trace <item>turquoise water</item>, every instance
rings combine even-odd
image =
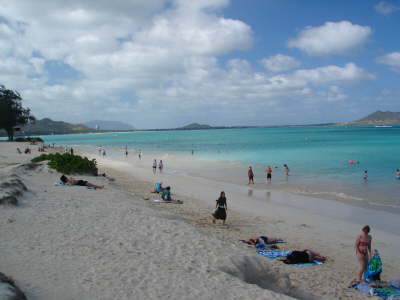
[[[400,125],[389,128],[361,127],[321,127],[264,128],[187,131],[165,131],[64,135],[42,136],[47,143],[78,145],[128,146],[130,148],[155,151],[181,152],[189,154],[193,149],[196,157],[203,159],[215,159],[225,161],[231,161],[254,165],[256,175],[263,176],[262,172],[268,164],[281,170],[283,163],[288,164],[291,170],[289,181],[282,175],[274,176],[273,188],[309,194],[330,196],[346,200],[367,200],[374,203],[400,207],[400,201],[398,195],[400,180],[395,179],[394,171],[400,167]],[[364,170],[368,170],[369,179],[366,184],[362,178]],[[360,161],[359,165],[349,165],[348,160]],[[281,174],[284,172],[274,172],[274,174]]]

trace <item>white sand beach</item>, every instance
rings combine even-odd
[[[167,156],[165,173],[154,175],[150,169],[152,157],[148,156],[139,161],[132,157],[127,161],[98,158],[100,169],[116,179],[110,182],[104,177],[75,176],[106,187],[100,191],[83,187],[54,186],[61,174],[48,169],[45,164],[33,165],[27,164],[31,158],[40,154],[35,150],[29,155],[16,153],[17,143],[1,142],[0,147],[0,176],[2,183],[16,177],[29,189],[19,197],[20,206],[0,206],[1,223],[0,271],[14,278],[29,299],[256,299],[317,299],[366,299],[364,295],[346,287],[354,277],[357,267],[353,248],[354,240],[360,230],[357,208],[345,210],[338,205],[329,213],[321,214],[321,209],[313,210],[296,207],[295,202],[312,201],[296,196],[272,192],[266,195],[265,201],[259,201],[258,190],[249,191],[247,187],[226,182],[183,174],[168,173],[168,165],[185,163]],[[291,266],[256,254],[255,248],[242,244],[238,240],[260,235],[277,236],[288,242],[279,246],[283,249],[313,249],[328,257],[327,263],[319,266],[305,267]],[[373,247],[380,251],[384,265],[383,279],[400,277],[400,264],[398,255],[400,238],[390,230],[376,229],[372,225]],[[228,201],[228,218],[226,226],[212,224],[210,215],[220,190],[226,190]],[[152,199],[159,199],[159,195],[150,193],[154,183],[159,181],[171,186],[175,197],[182,200],[183,204],[154,203]],[[345,212],[354,214],[354,223],[351,216],[334,216]],[[288,196],[291,202],[284,201]]]

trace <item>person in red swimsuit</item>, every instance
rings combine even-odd
[[[369,235],[370,229],[371,228],[367,225],[362,228],[362,234],[359,235],[356,240],[355,245],[355,249],[357,258],[360,265],[360,268],[357,275],[357,280],[358,282],[362,282],[363,273],[365,272],[368,264],[369,259],[371,255],[371,246],[372,238],[370,234]]]

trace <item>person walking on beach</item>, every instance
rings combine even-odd
[[[107,156],[106,155],[106,151],[104,147],[102,153],[103,157]]]
[[[102,152],[102,147],[100,146],[99,145],[98,150],[99,156],[101,156]]]
[[[268,166],[265,172],[267,173],[267,182],[271,182],[272,178],[272,170],[271,166]]]
[[[220,194],[220,196],[216,201],[216,208],[213,214],[212,213],[213,218],[213,222],[215,225],[215,221],[218,219],[222,220],[222,224],[225,225],[225,223],[227,216],[227,205],[226,200],[225,193],[223,190]]]
[[[157,161],[158,160],[154,159],[152,167],[153,169],[153,173],[156,174],[157,165]]]
[[[125,156],[128,157],[128,148],[126,144],[125,149]]]
[[[249,166],[248,173],[248,182],[249,186],[250,184],[254,184],[254,174],[251,166]]]
[[[355,244],[355,248],[357,259],[360,265],[359,272],[358,270],[357,277],[357,281],[362,283],[363,279],[362,277],[367,268],[369,259],[371,256],[371,246],[372,238],[370,234],[369,235],[370,229],[371,228],[367,225],[362,228],[362,233],[358,236],[357,237]]]
[[[288,176],[289,176],[289,171],[290,171],[287,164],[282,165],[284,166],[285,171],[285,175]]]
[[[159,168],[160,174],[162,172],[163,168],[163,162],[161,159],[159,162]]]
[[[141,161],[142,156],[142,152],[140,149],[139,151],[138,157]]]
[[[363,176],[364,181],[367,181],[368,179],[368,170],[365,170]]]

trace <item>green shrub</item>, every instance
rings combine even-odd
[[[62,153],[64,154],[56,153],[51,153],[49,154],[43,154],[39,156],[32,159],[31,161],[35,163],[44,161],[48,160],[48,166],[53,169],[61,173],[66,174],[86,174],[97,175],[97,164],[95,159],[90,160],[86,157],[82,157],[78,155],[74,155],[69,153]]]

